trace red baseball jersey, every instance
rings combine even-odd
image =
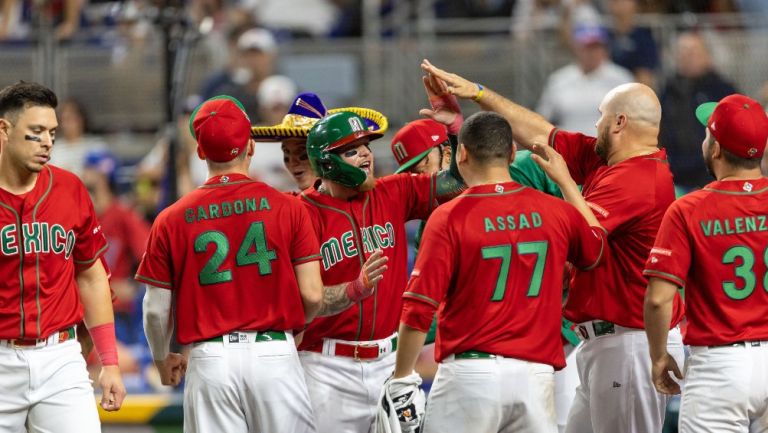
[[[685,288],[686,316],[688,322],[685,344],[697,346],[717,345],[749,340],[768,340],[768,178],[749,180],[713,182],[701,190],[689,194],[676,201],[667,211],[643,274],[664,279]]]
[[[412,219],[426,219],[437,204],[435,175],[398,174],[377,179],[374,189],[361,193],[352,200],[341,200],[319,192],[313,187],[303,193],[301,199],[307,204],[321,247],[323,281],[325,285],[336,285],[356,279],[364,262],[375,250],[380,249],[388,259],[387,268],[373,295],[354,305],[338,315],[314,319],[306,331],[300,349],[312,348],[322,343],[322,338],[332,338],[353,341],[367,341],[385,338],[396,332],[402,304],[402,295],[407,282],[407,245],[404,223]]]
[[[0,339],[31,338],[43,338],[80,322],[84,316],[75,279],[78,270],[86,269],[102,256],[107,246],[86,188],[74,174],[47,164],[40,173],[32,190],[22,195],[14,195],[0,188],[0,252],[2,259],[0,270]]]
[[[241,174],[214,176],[203,185],[161,212],[152,226],[145,253],[136,276],[137,280],[150,285],[175,291],[176,304],[175,313],[178,341],[183,344],[204,340],[238,330],[288,330],[303,329],[305,322],[303,305],[293,267],[298,264],[320,259],[318,242],[309,224],[307,212],[298,200]]]
[[[566,365],[561,340],[562,283],[566,260],[585,268],[593,268],[600,260],[605,242],[603,230],[591,228],[575,208],[566,202],[513,182],[471,187],[457,198],[437,209],[427,222],[422,246],[404,296],[403,322],[410,327],[426,332],[429,328],[434,312],[438,309],[438,330],[435,355],[437,362],[452,354],[476,350],[514,358],[549,364],[559,369]]]
[[[564,158],[575,181],[583,186],[582,194],[600,223],[608,231],[608,246],[604,265],[592,271],[576,271],[571,283],[564,311],[565,318],[577,323],[598,319],[607,321],[626,327],[644,329],[643,306],[647,283],[647,279],[642,275],[644,264],[647,259],[665,211],[674,200],[674,188],[665,150],[660,150],[652,154],[631,158],[610,166],[595,153],[596,138],[554,129],[550,136],[550,143]],[[670,327],[675,325],[682,319],[683,307],[678,295],[674,301],[673,319]]]

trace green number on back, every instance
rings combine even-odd
[[[495,302],[503,299],[506,288],[506,285],[508,277],[511,254],[511,245],[505,245],[493,246],[487,247],[483,247],[481,251],[483,259],[501,258],[502,261],[496,284],[491,300]]]
[[[742,300],[749,296],[754,290],[756,282],[756,278],[753,269],[755,260],[754,254],[750,248],[743,246],[734,246],[727,250],[724,254],[722,259],[722,263],[727,264],[735,264],[737,258],[741,258],[743,263],[735,267],[735,276],[741,278],[744,282],[743,288],[739,289],[734,281],[723,281],[722,286],[727,296],[735,300]]]
[[[524,242],[517,244],[517,255],[536,254],[536,261],[527,292],[527,297],[534,297],[538,296],[540,291],[545,267],[548,247],[548,241],[535,241],[531,242]],[[511,244],[485,247],[481,248],[482,258],[486,260],[490,259],[501,258],[502,260],[494,291],[491,300],[495,302],[503,300],[506,289],[511,259],[511,253],[512,249]]]
[[[194,245],[194,249],[196,253],[203,253],[207,252],[208,245],[212,243],[216,246],[212,255],[206,264],[200,272],[198,277],[201,285],[208,285],[232,281],[232,274],[230,270],[219,271],[218,269],[224,261],[229,251],[229,242],[226,236],[222,233],[218,231],[208,231],[200,234],[195,240]]]
[[[271,261],[276,259],[276,251],[268,249],[264,231],[263,222],[252,222],[238,251],[236,257],[237,266],[243,266],[257,263],[259,268],[260,275],[267,275],[272,274]],[[254,252],[250,251],[253,246]]]
[[[539,295],[543,277],[543,273],[545,268],[546,259],[548,247],[548,241],[538,241],[534,242],[529,242],[519,243],[517,246],[518,255],[529,254],[536,254],[536,261],[527,294],[528,297],[535,297]]]
[[[199,253],[207,253],[209,243],[213,243],[215,247],[213,254],[200,272],[198,278],[201,285],[208,285],[233,281],[232,271],[228,269],[219,270],[230,250],[230,242],[226,235],[218,231],[206,231],[197,236],[194,242],[194,252]],[[260,275],[268,275],[272,273],[271,261],[277,260],[276,250],[268,248],[263,222],[258,222],[252,222],[239,247],[235,258],[237,266],[258,265]]]

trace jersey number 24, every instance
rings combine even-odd
[[[198,278],[201,285],[209,285],[233,281],[232,271],[228,269],[219,269],[228,255],[230,248],[230,242],[227,236],[219,231],[206,231],[196,237],[194,243],[194,252],[199,253],[207,253],[209,243],[214,245],[214,252],[199,273]],[[240,244],[235,259],[237,266],[258,265],[260,275],[268,275],[272,273],[271,261],[277,258],[275,250],[268,249],[263,222],[259,221],[251,224]]]

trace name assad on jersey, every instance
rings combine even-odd
[[[661,278],[685,288],[685,296],[688,325],[684,340],[686,344],[694,346],[722,345],[742,341],[768,340],[768,213],[765,208],[768,201],[768,179],[762,178],[746,181],[716,181],[677,200],[668,210],[646,264],[645,275]]]
[[[426,219],[436,206],[436,175],[423,175],[399,174],[377,179],[374,190],[361,193],[350,201],[337,199],[317,191],[314,187],[300,195],[310,212],[315,230],[321,243],[322,267],[322,277],[325,285],[340,284],[351,280],[358,275],[364,262],[376,249],[380,249],[388,257],[387,270],[371,296],[335,316],[316,318],[306,330],[299,349],[306,350],[322,344],[322,338],[332,338],[353,341],[365,341],[385,338],[396,332],[402,303],[401,297],[407,281],[407,245],[405,231],[405,222],[414,219]]]
[[[598,228],[591,228],[574,207],[563,201],[513,182],[471,187],[461,195],[437,209],[427,222],[423,245],[404,296],[402,321],[410,327],[426,332],[438,308],[438,333],[435,356],[438,362],[452,354],[476,350],[498,355],[552,365],[558,369],[565,366],[563,347],[560,339],[562,299],[562,280],[566,259],[578,267],[589,269],[599,264],[606,243],[603,231]]]
[[[72,173],[47,164],[40,173],[32,190],[22,195],[14,195],[0,188],[0,254],[3,264],[0,268],[0,339],[31,338],[43,338],[80,322],[84,316],[75,279],[77,269],[89,267],[106,251],[107,245],[88,193],[81,181]]]
[[[152,228],[145,253],[135,279],[150,285],[175,291],[176,301],[175,311],[179,342],[183,344],[204,340],[238,330],[274,331],[299,330],[304,327],[305,319],[301,298],[293,266],[319,259],[317,240],[309,225],[307,212],[297,199],[240,174],[211,177],[206,183],[161,212]]]

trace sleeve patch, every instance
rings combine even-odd
[[[672,251],[668,249],[656,247],[655,247],[651,249],[650,253],[653,254],[657,254],[669,257],[673,256],[672,255]]]

